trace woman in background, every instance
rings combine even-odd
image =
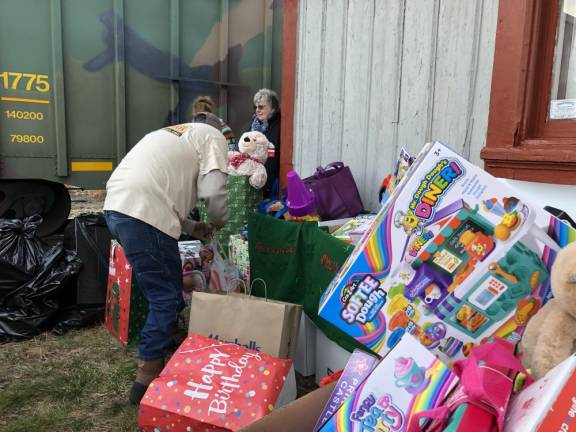
[[[252,118],[251,131],[258,131],[263,133],[274,146],[275,150],[273,155],[270,154],[265,164],[268,177],[267,182],[263,189],[264,198],[269,198],[273,192],[274,185],[278,182],[280,167],[280,126],[281,122],[280,113],[279,101],[276,93],[269,89],[264,88],[257,91],[253,98],[255,113]]]

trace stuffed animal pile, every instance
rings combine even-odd
[[[274,147],[261,132],[253,131],[243,133],[238,143],[240,152],[234,151],[228,151],[228,174],[237,176],[244,175],[249,176],[249,182],[251,186],[257,189],[261,188],[266,184],[267,176],[266,170],[264,165],[268,156],[268,151],[273,149]]]

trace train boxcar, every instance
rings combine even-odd
[[[252,96],[257,89],[265,86],[280,91],[282,1],[277,0],[7,0],[0,3],[0,178],[40,178],[88,188],[103,188],[110,173],[130,148],[149,131],[189,120],[192,99],[200,95],[209,95],[216,101],[219,113],[238,135],[248,128],[252,109]]]

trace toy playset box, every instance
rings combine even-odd
[[[442,404],[458,381],[457,376],[442,362],[420,344],[416,339],[409,335],[405,335],[356,390],[340,407],[336,413],[321,427],[320,432],[337,431],[341,432],[370,431],[393,431],[402,432],[408,430],[413,415],[421,411],[432,409]]]
[[[576,232],[561,221],[524,199],[502,182],[470,163],[446,146],[437,142],[426,146],[376,217],[375,221],[325,292],[320,303],[319,315],[352,336],[378,354],[385,355],[405,333],[410,333],[442,359],[449,362],[462,358],[471,347],[494,335],[517,343],[528,320],[549,297],[549,273],[557,251],[576,237]]]
[[[360,350],[354,350],[347,363],[339,379],[314,428],[313,432],[318,431],[326,422],[354,392],[363,381],[367,378],[378,363],[377,357]]]

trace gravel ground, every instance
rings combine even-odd
[[[106,191],[104,190],[88,190],[69,188],[69,191],[71,199],[71,210],[69,218],[71,219],[83,213],[90,213],[90,214],[102,212]]]

